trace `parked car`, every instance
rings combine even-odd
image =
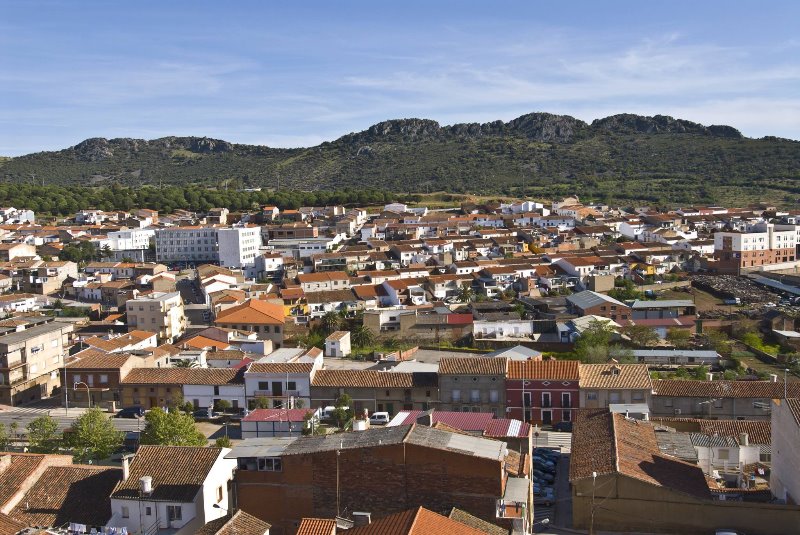
[[[140,406],[132,406],[130,407],[123,408],[114,416],[117,418],[124,418],[128,419],[139,418],[143,417],[146,411]]]
[[[557,423],[553,425],[553,430],[559,432],[572,432],[573,425],[571,421],[569,422],[562,421]]]
[[[390,417],[388,412],[374,412],[369,419],[371,425],[385,425],[389,423]]]

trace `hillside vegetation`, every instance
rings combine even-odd
[[[442,126],[431,120],[411,119],[387,121],[311,148],[279,149],[194,137],[170,137],[153,140],[92,138],[62,151],[37,153],[0,161],[0,173],[6,182],[58,185],[122,185],[131,187],[192,184],[238,188],[256,187],[316,190],[366,187],[399,192],[446,191],[456,193],[519,195],[524,187],[528,196],[551,197],[577,193],[583,198],[601,201],[647,201],[665,205],[698,202],[741,202],[759,200],[789,205],[800,197],[800,142],[776,138],[749,139],[730,126],[708,126],[663,116],[618,115],[588,123],[570,117],[535,112],[510,121]]]

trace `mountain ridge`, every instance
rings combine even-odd
[[[149,140],[130,138],[89,138],[63,150],[33,153],[0,161],[0,175],[7,182],[27,182],[31,176],[48,183],[65,185],[117,183],[136,187],[148,184],[213,184],[232,179],[248,187],[285,187],[303,189],[376,187],[395,191],[514,192],[524,180],[533,191],[556,193],[585,182],[601,193],[619,191],[619,185],[663,196],[676,192],[699,193],[712,186],[749,189],[777,188],[790,196],[800,192],[795,179],[800,178],[800,142],[772,137],[749,139],[733,126],[701,124],[664,115],[617,114],[587,123],[570,116],[540,112],[526,114],[506,122],[464,123],[443,126],[434,120],[414,118],[387,120],[308,148],[281,148],[242,144],[201,136],[170,136]]]

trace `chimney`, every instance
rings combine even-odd
[[[148,476],[144,476],[139,479],[139,483],[140,491],[142,496],[149,496],[152,492],[152,477]]]
[[[359,512],[353,511],[352,515],[354,526],[360,526],[367,525],[371,524],[371,512]]]
[[[706,380],[709,381],[713,381],[714,374],[712,373],[714,372],[708,372],[706,375]]]
[[[770,378],[772,382],[777,382],[778,380],[778,375],[776,374],[770,374]]]
[[[128,480],[130,473],[130,469],[129,465],[130,463],[129,456],[125,455],[122,459],[122,480],[123,482]]]
[[[748,433],[741,432],[739,436],[739,440],[740,446],[749,446],[749,437]]]
[[[416,423],[422,425],[430,427],[433,425],[433,409],[422,412],[416,419]]]

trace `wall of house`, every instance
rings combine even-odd
[[[611,475],[598,477],[595,485],[594,530],[600,530],[667,533],[694,535],[711,533],[720,528],[738,529],[744,532],[768,535],[783,535],[796,532],[800,515],[800,507],[747,502],[727,502],[697,499],[666,488],[648,484],[628,477]],[[591,521],[592,501],[592,478],[573,483],[573,527],[577,529],[588,529]]]
[[[226,400],[230,402],[234,408],[246,408],[245,386],[243,385],[223,385],[219,386],[218,394],[214,394],[214,385],[183,385],[183,396],[185,400],[193,403],[198,407],[206,408],[213,407],[215,400]]]
[[[440,410],[450,411],[454,410],[463,411],[465,406],[471,411],[473,407],[477,407],[477,412],[491,412],[500,417],[504,414],[506,403],[505,396],[506,390],[503,376],[443,375],[439,374]],[[454,399],[454,390],[460,391],[460,400]],[[472,399],[473,390],[479,391],[477,400]],[[496,393],[496,401],[492,401],[492,391]]]
[[[598,408],[607,407],[611,403],[621,403],[625,404],[638,403],[646,403],[649,407],[651,404],[651,390],[633,389],[604,389],[580,387],[580,408]],[[594,393],[596,399],[591,399]]]
[[[506,417],[539,424],[543,423],[543,417],[542,410],[551,410],[551,422],[571,421],[574,409],[578,409],[580,398],[578,384],[578,379],[571,381],[548,381],[549,385],[543,385],[544,381],[524,380],[506,380]],[[550,392],[551,404],[550,408],[543,407],[542,400],[544,392]],[[566,406],[562,404],[562,396],[565,392],[570,395],[570,404]],[[526,393],[530,394],[531,401],[529,405],[525,404]]]
[[[770,485],[774,496],[782,499],[786,499],[788,503],[800,504],[800,473],[797,472],[800,465],[800,429],[791,412],[784,401],[779,405],[773,403],[772,416],[772,461]]]

